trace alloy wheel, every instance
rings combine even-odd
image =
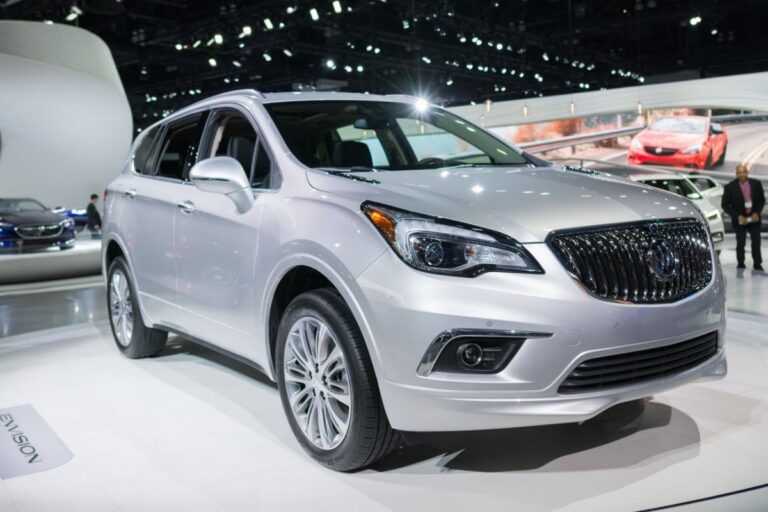
[[[130,344],[133,331],[133,311],[131,294],[128,279],[121,269],[116,269],[112,274],[110,280],[110,313],[115,336],[118,342],[121,346],[126,347]]]
[[[325,450],[330,450],[340,445],[345,437],[350,425],[352,405],[348,366],[341,348],[333,332],[324,322],[314,317],[306,316],[297,320],[289,331],[285,349],[283,369],[286,389],[291,411],[305,437],[316,447]]]

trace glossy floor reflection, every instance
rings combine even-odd
[[[355,474],[339,474],[320,468],[303,454],[285,421],[275,386],[251,369],[175,337],[160,357],[132,362],[118,354],[104,322],[62,327],[0,339],[0,406],[32,403],[76,456],[70,463],[51,471],[0,481],[0,511],[101,511],[338,510],[341,501],[345,510],[524,510],[642,510],[724,494],[768,483],[768,338],[765,318],[733,314],[729,322],[728,345],[730,372],[725,380],[691,385],[642,401],[620,405],[581,425],[567,425],[421,437],[374,468]],[[758,510],[766,505],[766,493],[760,489],[719,499],[721,510]],[[712,507],[711,500],[687,507]]]

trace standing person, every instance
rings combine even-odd
[[[722,201],[722,209],[731,216],[737,240],[737,261],[739,270],[745,268],[745,248],[747,233],[749,233],[751,240],[751,250],[755,270],[762,271],[761,244],[761,214],[765,204],[765,196],[761,181],[748,177],[748,168],[743,164],[738,164],[736,168],[736,178],[725,186]]]
[[[100,236],[101,223],[102,223],[100,215],[96,206],[98,199],[98,195],[93,193],[90,197],[90,201],[86,209],[87,217],[87,228],[91,233],[91,237],[95,239]]]

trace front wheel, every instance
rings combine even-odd
[[[111,329],[117,346],[122,353],[128,357],[133,359],[153,356],[162,351],[165,346],[167,338],[167,332],[161,330],[149,328],[144,324],[138,303],[135,300],[136,294],[128,269],[128,265],[122,257],[117,257],[110,265],[108,270],[107,297]]]
[[[351,312],[338,293],[330,289],[318,289],[301,294],[288,305],[279,325],[276,352],[276,370],[282,403],[292,431],[306,452],[321,464],[338,471],[350,471],[368,466],[397,448],[400,440],[399,433],[391,428],[382,404],[375,375],[363,338]]]

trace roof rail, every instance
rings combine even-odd
[[[418,101],[422,99],[417,97],[416,96],[404,94],[387,94],[386,97],[396,98],[408,100],[413,101]]]
[[[229,91],[210,96],[204,99],[211,99],[224,97],[241,94],[250,94],[255,95],[261,99],[265,98],[261,92],[251,88],[248,89],[241,89]]]

